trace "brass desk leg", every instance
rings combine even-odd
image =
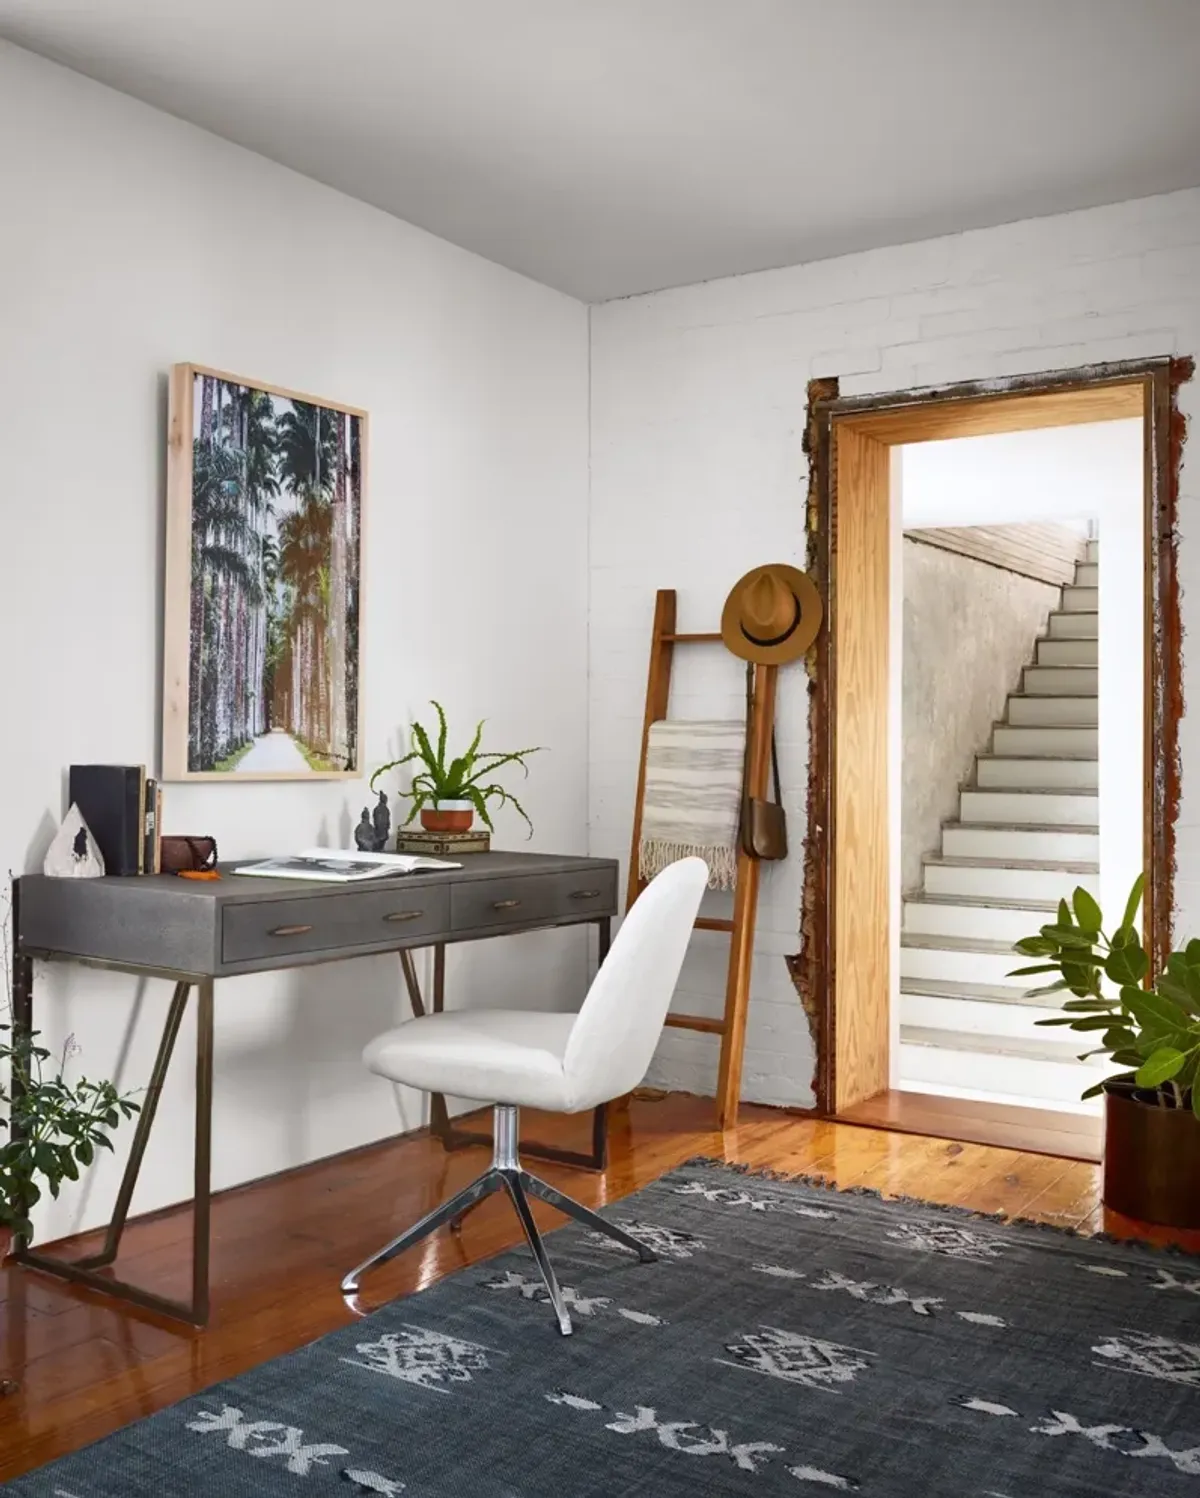
[[[164,1026],[150,1084],[103,1247],[99,1253],[76,1260],[62,1260],[17,1242],[13,1257],[23,1266],[102,1292],[114,1298],[170,1318],[198,1326],[206,1325],[209,1313],[209,1265],[211,1189],[211,1147],[213,1084],[213,980],[207,979],[198,983],[194,1168],[192,1292],[190,1301],[178,1301],[149,1291],[101,1271],[113,1262],[118,1252],[134,1190],[190,991],[189,982],[180,981],[176,986]],[[31,972],[23,978],[27,992],[17,1010],[18,1022],[32,1023],[32,980]]]
[[[607,1105],[601,1102],[593,1111],[592,1146],[590,1153],[566,1150],[536,1142],[521,1145],[523,1153],[531,1157],[598,1171],[605,1170],[607,1163]],[[458,1128],[451,1122],[444,1095],[433,1092],[430,1101],[430,1132],[450,1151],[477,1145],[492,1147],[493,1142],[491,1132]],[[411,951],[401,951],[400,956],[402,972],[415,1017],[422,1017],[427,1013]],[[434,946],[433,990],[431,1013],[443,1013],[445,992],[445,944]],[[598,933],[598,964],[603,964],[611,944],[611,918],[606,916],[595,920]],[[451,1225],[457,1228],[461,1217]]]
[[[190,989],[189,983],[180,982],[175,987],[161,1041],[136,1127],[132,1146],[115,1203],[113,1216],[107,1228],[103,1248],[97,1253],[75,1261],[81,1267],[92,1269],[110,1266],[117,1257],[134,1191],[185,1009]]]

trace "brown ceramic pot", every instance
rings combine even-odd
[[[423,808],[420,814],[420,819],[423,829],[430,832],[465,832],[470,830],[473,821],[474,809],[470,802],[448,801],[439,803],[436,807]]]
[[[1189,1108],[1165,1108],[1144,1100],[1149,1095],[1119,1084],[1105,1091],[1106,1123],[1103,1193],[1104,1205],[1139,1221],[1181,1228],[1200,1228],[1200,1122]]]

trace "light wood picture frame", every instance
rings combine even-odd
[[[165,541],[162,766],[163,780],[315,780],[360,778],[362,772],[363,544],[366,497],[368,416],[360,409],[194,364],[171,368]]]

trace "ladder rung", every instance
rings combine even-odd
[[[733,920],[725,918],[699,917],[694,922],[695,929],[712,931],[733,932]]]
[[[723,1034],[725,1027],[725,1022],[723,1018],[711,1018],[684,1014],[668,1013],[665,1024],[669,1027],[688,1029],[716,1034]]]
[[[677,633],[664,635],[659,638],[664,641],[678,643],[713,643],[720,642],[723,638],[720,632],[706,632],[702,633]]]

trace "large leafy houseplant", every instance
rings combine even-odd
[[[481,747],[484,723],[481,719],[469,745],[462,754],[448,754],[448,727],[445,713],[438,701],[432,701],[438,720],[436,747],[430,733],[417,721],[412,728],[414,746],[409,753],[378,768],[370,778],[373,791],[381,777],[410,764],[419,763],[420,768],[412,775],[410,786],[399,790],[398,795],[412,803],[403,825],[408,826],[425,807],[447,802],[468,802],[491,832],[494,827],[489,811],[489,802],[511,805],[523,819],[532,835],[533,825],[519,799],[493,778],[496,772],[506,765],[519,765],[528,777],[526,757],[541,750],[537,747],[505,752],[486,751]]]
[[[1118,928],[1106,936],[1101,906],[1084,888],[1076,889],[1070,902],[1060,901],[1056,920],[1042,927],[1039,933],[1017,943],[1017,951],[1042,961],[1014,971],[1013,976],[1056,975],[1049,984],[1031,991],[1032,995],[1070,994],[1062,1003],[1063,1015],[1037,1021],[1041,1026],[1065,1026],[1098,1042],[1083,1058],[1106,1053],[1123,1072],[1086,1089],[1084,1099],[1114,1088],[1137,1091],[1140,1100],[1162,1108],[1191,1109],[1200,1120],[1200,940],[1190,940],[1184,949],[1172,953],[1153,986],[1145,986],[1152,968],[1135,921],[1142,898],[1144,879],[1137,877]],[[1105,980],[1117,993],[1105,992]]]

